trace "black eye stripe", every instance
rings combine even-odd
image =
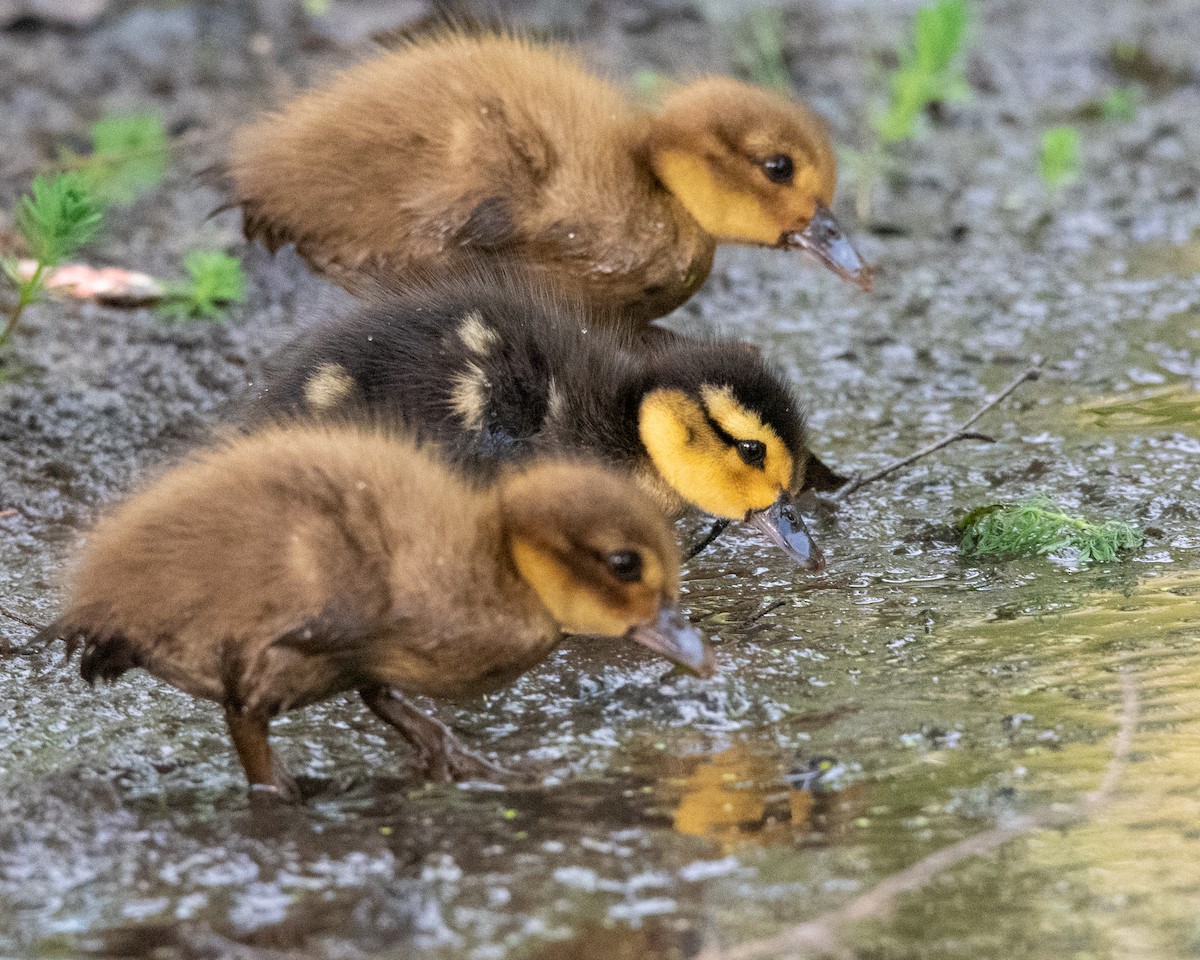
[[[712,416],[707,407],[702,407],[703,413],[705,417],[707,424],[710,428],[718,437],[721,441],[730,446],[734,446],[738,443],[738,439],[726,431]]]
[[[712,416],[707,407],[702,405],[702,410],[708,425],[723,443],[736,450],[741,458],[747,465],[762,468],[765,462],[766,452],[765,444],[757,440],[743,440],[734,436],[724,429]],[[756,453],[748,458],[744,448],[749,449],[752,445]]]

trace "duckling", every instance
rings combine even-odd
[[[558,644],[563,632],[625,636],[707,677],[714,671],[711,650],[677,610],[679,554],[662,512],[628,481],[595,464],[549,459],[506,472],[490,485],[473,484],[429,448],[382,428],[341,424],[283,424],[228,440],[175,467],[99,522],[81,551],[65,612],[41,637],[66,640],[69,655],[82,644],[81,671],[85,680],[111,680],[137,666],[191,695],[221,703],[234,746],[250,785],[292,798],[295,788],[272,756],[267,730],[271,717],[351,690],[414,745],[427,775],[444,778],[493,774],[497,768],[459,743],[448,728],[407,701],[406,693],[452,698],[493,689],[535,665]]]
[[[718,242],[803,250],[840,276],[870,290],[872,275],[831,214],[837,166],[824,121],[804,104],[727,77],[707,76],[675,89],[654,114],[634,107],[619,89],[587,70],[571,49],[502,33],[449,28],[409,40],[397,49],[348,69],[326,87],[312,90],[236,134],[229,167],[234,203],[243,209],[245,234],[275,249],[290,242],[315,267],[355,291],[379,277],[407,280],[416,266],[433,264],[454,272],[464,254],[478,253],[531,265],[594,305],[618,309],[603,316],[644,324],[686,302],[708,276]]]
[[[549,454],[586,454],[622,468],[672,516],[691,506],[723,521],[745,520],[756,526],[806,570],[822,570],[824,561],[791,500],[800,490],[832,490],[845,481],[808,450],[801,407],[780,372],[742,343],[685,339],[653,350],[630,349],[631,338],[596,322],[593,314],[519,273],[476,264],[472,271],[381,296],[341,319],[316,326],[281,354],[246,407],[250,423],[285,416],[395,418],[477,469]]]

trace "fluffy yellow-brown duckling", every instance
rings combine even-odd
[[[744,244],[805,250],[839,275],[869,289],[872,276],[830,213],[836,181],[836,161],[823,120],[801,103],[727,77],[708,76],[678,88],[654,114],[635,108],[618,88],[587,70],[571,49],[506,34],[448,28],[348,69],[326,86],[309,91],[237,134],[229,170],[247,234],[274,248],[290,242],[314,266],[355,290],[375,276],[406,281],[414,269],[435,266],[453,272],[463,255],[483,252],[529,265],[616,319],[647,321],[670,312],[694,293],[710,272],[716,243]]]
[[[86,680],[112,679],[137,666],[194,696],[222,704],[234,745],[251,785],[290,795],[294,787],[272,758],[267,729],[271,717],[351,689],[416,747],[430,776],[468,776],[496,769],[457,742],[448,728],[404,700],[404,693],[459,697],[498,687],[537,663],[557,645],[563,632],[624,635],[706,676],[714,669],[711,651],[677,611],[679,557],[670,529],[656,506],[627,481],[596,465],[551,460],[514,470],[486,487],[470,484],[430,449],[374,427],[293,424],[267,428],[200,453],[171,470],[98,523],[81,552],[65,612],[42,636],[82,648],[81,671]]]
[[[629,339],[597,323],[594,316],[514,272],[479,269],[384,296],[345,317],[318,325],[281,354],[252,399],[250,421],[297,415],[397,419],[458,458],[484,470],[545,455],[588,455],[625,470],[672,515],[692,506],[722,520],[750,522],[806,569],[822,569],[824,561],[791,500],[804,489],[830,490],[845,482],[809,450],[801,407],[781,372],[738,341],[680,339],[651,349],[628,350]]]

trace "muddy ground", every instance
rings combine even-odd
[[[843,468],[870,469],[949,429],[1039,353],[1050,372],[980,424],[998,443],[964,443],[838,505],[812,504],[812,523],[830,560],[824,579],[804,578],[751,538],[730,534],[686,570],[686,607],[719,645],[720,677],[700,683],[617,645],[577,639],[504,693],[440,709],[466,736],[509,764],[545,771],[541,785],[503,789],[416,787],[403,745],[348,699],[281,719],[276,739],[314,798],[286,817],[252,811],[216,710],[139,675],[91,691],[55,650],[32,649],[27,626],[0,617],[0,956],[620,958],[685,957],[769,936],[835,909],[938,848],[1048,810],[1075,811],[1117,754],[1119,782],[1103,803],[950,868],[888,915],[828,926],[863,958],[1163,957],[1200,955],[1200,700],[1194,644],[1200,616],[1200,203],[1200,13],[1188,0],[1061,3],[979,3],[968,103],[951,105],[876,194],[869,224],[858,223],[848,189],[837,211],[884,273],[869,297],[776,252],[727,251],[703,291],[670,321],[681,330],[720,329],[759,343],[788,368],[809,404],[816,448]],[[54,301],[33,308],[6,357],[0,392],[0,603],[33,622],[53,616],[64,553],[96,513],[139,475],[205,434],[270,353],[331,303],[292,261],[246,250],[252,297],[223,325],[164,326],[154,314]],[[233,213],[205,219],[222,198],[193,176],[220,159],[232,125],[370,47],[368,32],[422,12],[423,6],[333,2],[330,19],[300,32],[242,4],[113,3],[95,23],[68,29],[24,15],[0,33],[1,208],[9,210],[35,170],[104,112],[159,107],[182,144],[167,184],[115,216],[88,259],[177,277],[181,254],[196,247],[242,249]],[[880,88],[880,58],[900,37],[912,4],[815,0],[788,8],[786,50],[796,91],[828,116],[841,143],[862,144],[864,109]],[[513,19],[577,36],[597,64],[624,78],[641,69],[680,73],[734,65],[724,7],[656,4],[531,4],[508,11]],[[959,556],[952,524],[967,508],[1035,493],[1053,496],[1073,510],[1142,523],[1148,543],[1126,563],[1088,567],[1066,560],[972,563]],[[1079,125],[1085,150],[1082,181],[1051,197],[1036,174],[1040,131],[1063,121]],[[1081,119],[1080,110],[1128,82],[1140,92],[1136,116],[1120,123]],[[1142,51],[1140,80],[1120,75],[1110,53],[1119,42]],[[1127,755],[1117,745],[1120,724],[1137,731]]]

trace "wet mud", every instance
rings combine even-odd
[[[310,800],[292,811],[251,807],[217,712],[139,674],[90,690],[58,650],[32,648],[29,628],[0,616],[0,956],[410,958],[515,960],[684,958],[774,934],[837,908],[929,853],[1033,810],[1076,803],[1103,778],[1122,713],[1121,670],[1134,678],[1141,706],[1135,743],[1110,803],[1068,827],[1024,833],[993,854],[964,861],[884,916],[838,932],[858,956],[877,958],[1183,957],[1200,953],[1200,708],[1196,634],[1200,621],[1200,148],[1199,19],[1188,2],[1049,5],[1020,1],[981,7],[970,67],[972,100],[950,106],[876,191],[869,224],[856,221],[851,185],[837,213],[882,272],[870,297],[776,251],[723,251],[705,289],[669,320],[680,331],[720,330],[759,344],[796,378],[820,456],[844,470],[870,470],[947,431],[1040,354],[1048,371],[979,424],[997,443],[963,442],[845,500],[809,503],[810,523],[829,560],[823,577],[804,576],[736,527],[687,567],[685,607],[718,645],[719,677],[699,682],[614,643],[577,638],[502,693],[437,709],[468,739],[527,775],[509,787],[425,787],[414,782],[407,748],[349,698],[278,720],[277,744]],[[0,596],[6,609],[37,623],[53,617],[66,553],[100,508],[212,429],[272,351],[339,300],[289,258],[249,252],[252,298],[223,325],[164,326],[153,314],[50,300],[31,309],[0,371]],[[237,244],[238,221],[195,175],[219,160],[230,129],[250,113],[368,48],[376,7],[333,1],[347,16],[334,31],[255,43],[264,26],[238,4],[114,4],[92,27],[65,29],[28,20],[0,33],[0,106],[4,119],[3,209],[10,209],[34,169],[105,111],[157,105],[186,145],[164,186],[118,214],[91,258],[170,277],[187,249]],[[908,6],[823,0],[788,12],[785,48],[797,91],[828,116],[842,143],[861,144],[865,107],[878,88],[877,52],[895,46]],[[513,15],[580,39],[617,76],[731,67],[733,58],[720,15],[659,3],[520,7]],[[1089,567],[1059,558],[983,564],[960,557],[952,524],[968,508],[1038,493],[1077,511],[1141,523],[1148,541],[1130,561]],[[1109,52],[1131,38],[1171,71],[1151,75],[1132,121],[1072,120],[1133,68]],[[1084,178],[1054,197],[1037,178],[1040,131],[1078,121],[1084,145]]]

